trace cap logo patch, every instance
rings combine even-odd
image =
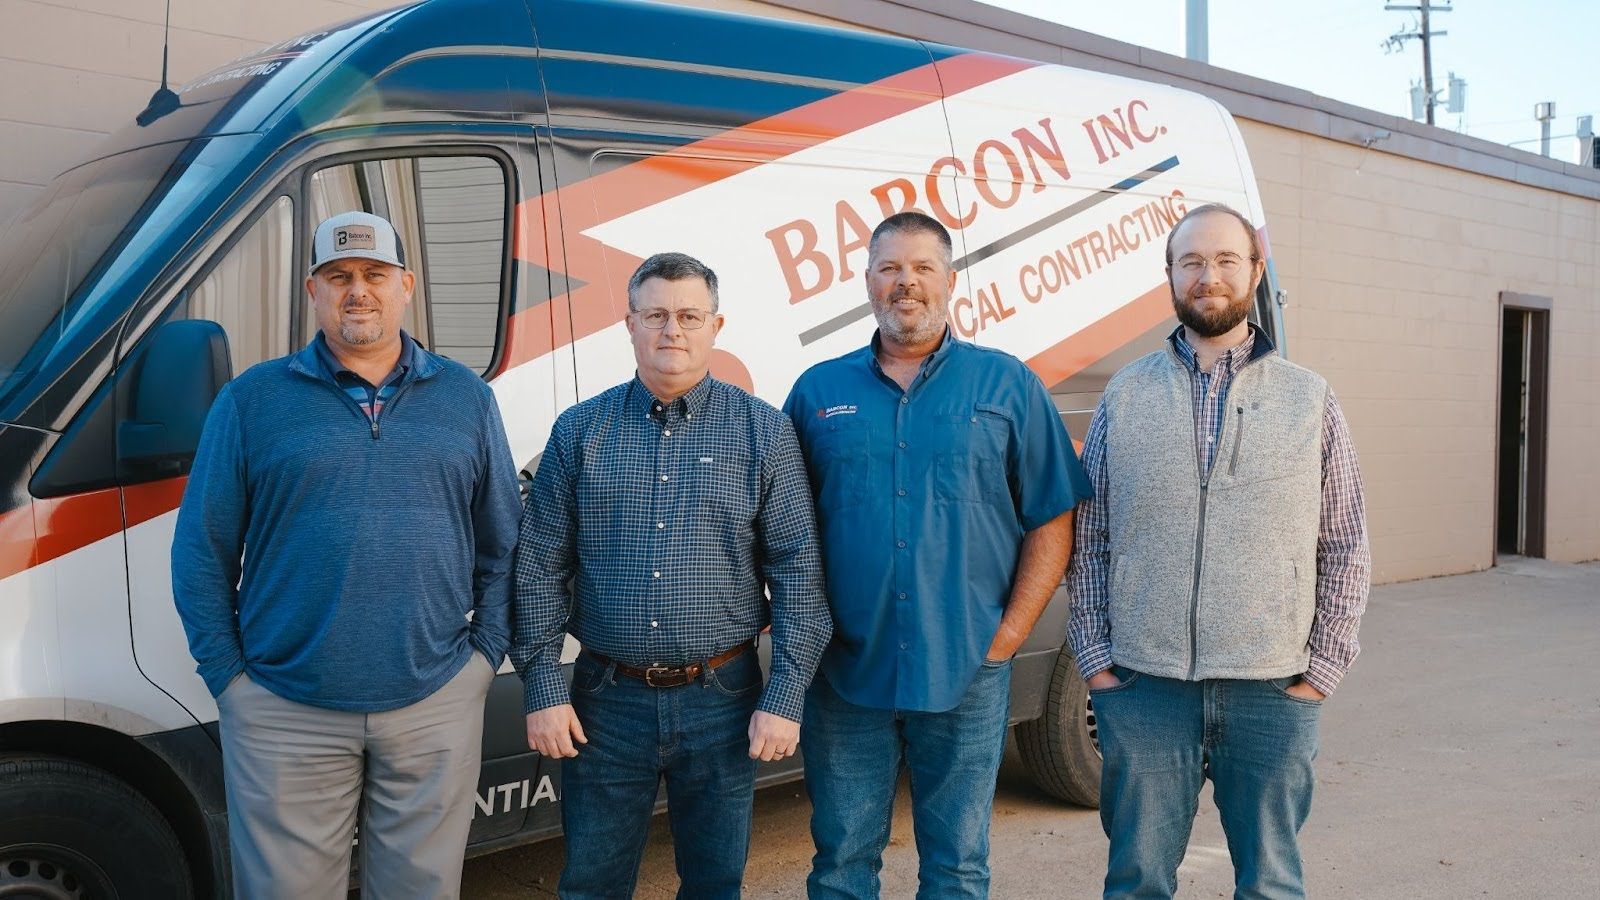
[[[376,250],[376,238],[374,229],[369,226],[348,226],[335,231],[335,241],[336,251],[355,250]]]

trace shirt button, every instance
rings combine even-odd
[[[908,397],[903,396],[899,402],[903,405],[908,404],[909,400]]]
[[[1207,444],[1214,443],[1215,439],[1214,436],[1208,436],[1207,439]]]
[[[654,571],[652,574],[653,578],[660,578],[662,574],[658,571]]]
[[[905,548],[907,545],[906,541],[902,540],[897,541],[897,548]]]
[[[664,529],[666,523],[662,522],[658,522],[656,526],[659,529]]]
[[[898,447],[901,449],[907,448],[907,442],[902,441],[898,443]]]
[[[669,480],[669,476],[663,473],[660,477],[661,482],[666,482]]]
[[[650,623],[650,627],[654,628],[658,627],[658,622],[654,620],[653,619]]]
[[[906,592],[901,592],[898,594],[898,598],[904,600],[908,596]]]
[[[673,432],[669,429],[664,429],[664,436],[670,437]]]
[[[909,645],[905,642],[900,642],[900,650],[907,650]]]
[[[898,495],[903,497],[907,495],[907,489],[902,488],[897,491]]]

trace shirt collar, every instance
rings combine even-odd
[[[319,330],[312,342],[316,353],[328,375],[336,379],[343,376],[362,378],[340,362],[328,346],[324,335]],[[396,364],[384,381],[395,380],[396,376],[405,377],[413,367],[415,359],[415,341],[402,329],[400,333],[401,339],[401,350]]]
[[[1230,375],[1235,374],[1247,364],[1269,353],[1274,349],[1270,340],[1255,323],[1249,322],[1246,336],[1239,344],[1224,353],[1220,358],[1226,365],[1226,370]],[[1179,358],[1190,371],[1198,371],[1198,361],[1196,351],[1186,339],[1184,327],[1180,324],[1168,338]]]
[[[953,348],[958,342],[947,323],[939,345],[934,351],[922,360],[920,371],[923,375],[930,376],[948,358]],[[883,372],[877,356],[881,345],[880,330],[874,330],[868,349],[868,363],[877,372]]]
[[[668,403],[661,403],[636,375],[634,379],[633,402],[637,409],[654,418],[689,418],[701,412],[711,391],[713,380],[708,373],[698,383],[682,396]]]

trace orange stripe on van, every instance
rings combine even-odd
[[[1110,353],[1116,351],[1172,315],[1171,294],[1169,286],[1163,283],[1028,360],[1028,365],[1047,386],[1053,386],[1098,362]]]
[[[539,307],[516,313],[508,323],[506,351],[496,375],[622,321],[626,313],[626,296],[618,292],[642,260],[583,235],[587,229],[934,102],[1041,64],[1035,62],[971,52],[919,67],[660,154],[605,172],[519,203],[514,222],[514,251],[517,257],[558,273],[567,272],[582,286]]]
[[[126,520],[126,527],[130,528],[154,519],[179,508],[187,483],[187,475],[128,487],[124,489],[124,513]]]
[[[126,489],[110,488],[57,498],[35,500],[32,505],[0,515],[0,579],[60,557],[177,509],[187,481],[186,476],[127,487]]]

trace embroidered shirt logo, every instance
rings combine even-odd
[[[854,404],[842,404],[818,409],[818,418],[829,418],[837,415],[852,414],[858,414],[858,406]]]

